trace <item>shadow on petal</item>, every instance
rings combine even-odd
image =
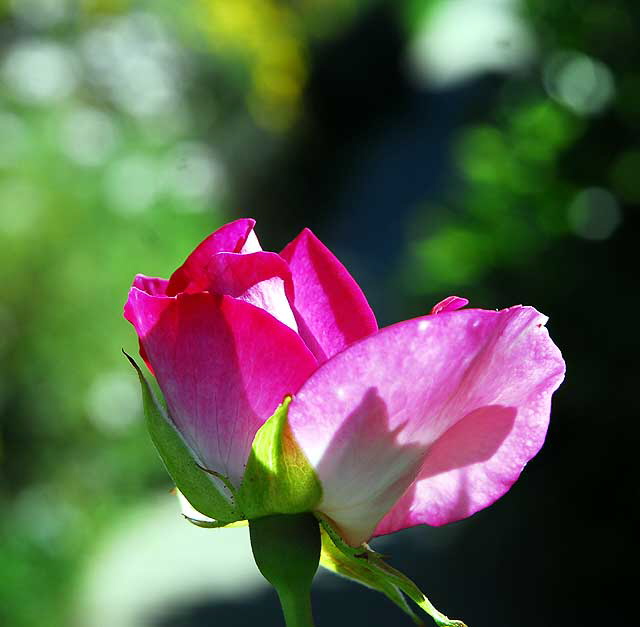
[[[375,387],[369,387],[357,407],[347,416],[332,438],[316,468],[323,484],[324,494],[320,510],[334,521],[347,541],[355,546],[368,539],[379,520],[393,505],[415,478],[422,465],[424,454],[424,445],[403,441],[406,421],[392,428],[387,405]]]
[[[429,449],[416,479],[376,528],[375,535],[380,535],[418,524],[438,524],[443,512],[455,512],[455,520],[463,518],[477,511],[470,493],[479,490],[478,481],[473,481],[468,472],[493,458],[513,431],[517,416],[517,408],[499,405],[488,405],[476,409],[465,416],[442,435]]]
[[[474,410],[465,416],[443,434],[433,445],[426,456],[419,478],[424,479],[450,470],[457,469],[490,459],[499,448],[513,428],[517,414],[516,408],[497,405],[488,405]]]

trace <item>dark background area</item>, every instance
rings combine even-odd
[[[200,592],[156,600],[157,610],[115,623],[108,604],[136,605],[136,593],[119,597],[119,581],[130,564],[143,562],[140,572],[163,570],[150,555],[137,557],[134,542],[125,562],[109,561],[134,512],[164,496],[170,486],[143,430],[136,382],[119,355],[120,347],[136,350],[133,333],[119,316],[134,272],[167,276],[201,238],[227,220],[252,215],[264,249],[278,250],[308,225],[343,261],[363,287],[382,326],[427,312],[438,300],[455,293],[486,309],[531,303],[550,317],[548,328],[567,361],[567,379],[555,396],[547,443],[510,492],[492,507],[452,526],[408,529],[373,544],[421,587],[439,609],[473,627],[632,624],[631,604],[624,593],[636,532],[638,415],[637,244],[640,196],[640,17],[633,1],[477,2],[472,10],[468,0],[387,2],[303,2],[187,3],[178,11],[170,3],[88,2],[81,11],[73,3],[34,1],[4,5],[0,54],[0,348],[0,625],[216,625],[281,624],[275,594],[263,587],[246,596]],[[319,578],[313,594],[317,625],[390,625],[410,623],[385,597],[328,574]],[[166,570],[167,586],[188,588],[186,567],[177,556]],[[153,605],[152,585],[143,578],[136,584]],[[167,559],[177,538],[162,535]],[[204,546],[209,535],[236,531],[197,531]],[[494,55],[473,53],[476,39]],[[435,42],[444,40],[451,49],[438,52]]]

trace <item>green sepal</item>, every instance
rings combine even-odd
[[[225,525],[244,518],[235,504],[224,497],[212,480],[199,466],[165,410],[158,402],[140,368],[132,357],[123,351],[138,374],[141,386],[146,425],[153,443],[174,483],[195,509],[207,516]]]
[[[320,563],[324,568],[344,577],[358,582],[365,586],[383,593],[393,602],[409,615],[416,625],[424,625],[408,604],[405,598],[397,586],[372,572],[365,560],[360,559],[352,553],[345,553],[336,546],[323,524],[322,527],[322,549]]]
[[[275,412],[258,431],[254,439],[238,496],[238,501],[243,512],[248,520],[276,514],[294,514],[312,511],[321,500],[322,488],[314,470],[296,441],[288,425],[288,409],[292,399],[288,395]]]
[[[322,533],[322,550],[320,563],[324,568],[383,593],[406,613],[419,625],[423,624],[406,602],[405,595],[413,601],[427,614],[432,617],[438,627],[467,627],[462,621],[450,619],[436,609],[416,585],[406,576],[386,563],[380,554],[373,551],[365,543],[356,549],[346,543],[326,519],[320,518]]]
[[[319,520],[323,530],[341,552],[349,556],[356,557],[361,557],[367,554],[374,555],[381,558],[385,556],[374,551],[365,543],[357,547],[353,547],[345,541],[334,527],[330,519],[320,512],[315,512],[315,516]]]
[[[192,524],[201,528],[208,528],[206,529],[215,528],[232,528],[243,527],[248,526],[248,520],[241,520],[229,523],[217,520],[213,520],[209,521],[195,519],[183,514],[183,516],[186,520]]]
[[[183,514],[183,518],[195,526],[208,529],[213,528],[225,528],[229,526],[236,524],[234,523],[227,523],[223,521],[215,520],[206,521],[202,520],[195,519]]]

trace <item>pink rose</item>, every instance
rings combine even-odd
[[[124,312],[138,333],[143,357],[159,381],[171,420],[198,465],[222,476],[231,491],[210,475],[211,487],[228,500],[241,486],[255,434],[288,394],[294,397],[288,408],[287,428],[315,474],[321,488],[312,509],[329,518],[349,544],[356,546],[369,538],[419,524],[442,525],[471,515],[503,496],[543,444],[549,420],[551,396],[564,377],[564,362],[544,327],[547,318],[531,307],[516,306],[500,311],[461,309],[468,301],[453,296],[435,306],[430,314],[380,329],[362,291],[343,266],[309,230],[305,230],[279,254],[262,251],[253,230],[254,220],[242,219],[222,227],[201,243],[169,280],[136,276]]]

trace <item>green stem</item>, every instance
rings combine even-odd
[[[310,591],[301,591],[297,594],[284,591],[278,591],[278,595],[282,608],[285,619],[286,627],[314,627],[312,611]]]
[[[287,627],[314,627],[310,595],[312,580],[318,568],[321,545],[319,523],[311,513],[288,515],[277,515],[260,518],[249,521],[252,549],[256,563],[261,573],[276,589],[281,603]]]

